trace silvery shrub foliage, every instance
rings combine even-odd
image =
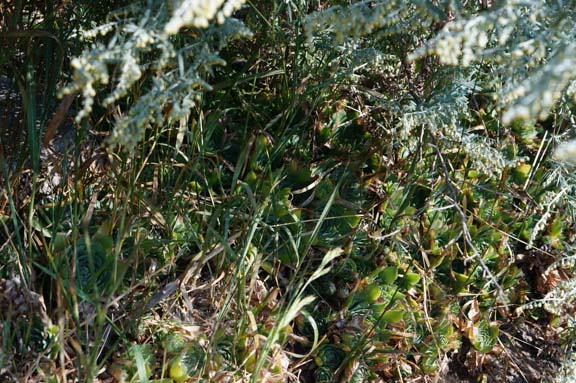
[[[452,137],[459,135],[458,142],[488,162],[485,170],[491,173],[504,165],[493,145],[485,145],[486,138],[455,132],[459,114],[468,112],[468,97],[481,91],[497,101],[500,121],[506,126],[518,120],[546,119],[551,111],[573,103],[576,97],[576,31],[573,1],[517,0],[460,2],[454,1],[382,1],[330,2],[275,0],[303,13],[319,8],[306,16],[304,28],[311,54],[327,48],[325,44],[341,52],[338,60],[348,60],[348,68],[340,62],[341,70],[350,68],[353,75],[361,71],[381,72],[398,76],[400,70],[411,70],[414,76],[419,76],[418,61],[430,56],[438,61],[428,89],[413,89],[407,97],[386,92],[384,97],[393,98],[388,106],[401,116],[403,128],[409,130],[415,125],[425,123],[432,129],[443,129]],[[177,120],[188,115],[197,98],[210,88],[209,79],[214,67],[226,65],[217,53],[236,39],[252,37],[251,32],[234,14],[245,2],[241,0],[177,0],[170,1],[142,0],[114,14],[109,22],[83,33],[92,46],[72,62],[74,72],[73,81],[64,92],[81,91],[83,108],[76,118],[80,121],[91,112],[96,93],[111,89],[103,98],[102,105],[110,106],[129,94],[129,90],[137,84],[143,93],[117,123],[111,142],[131,150],[142,136],[143,128],[167,118],[162,111],[168,103],[171,109],[168,118]],[[403,39],[410,52],[391,52],[390,39]],[[146,71],[153,75],[145,85],[139,83]]]
[[[217,53],[235,39],[251,37],[251,33],[242,22],[229,16],[241,7],[244,0],[197,0],[171,1],[149,0],[135,2],[130,6],[115,13],[108,23],[83,32],[85,39],[92,43],[90,48],[72,61],[73,81],[63,93],[80,92],[83,100],[83,109],[77,114],[76,121],[81,121],[91,113],[98,92],[103,95],[102,103],[103,107],[113,107],[122,99],[130,106],[119,110],[115,127],[109,141],[114,146],[119,146],[131,153],[144,136],[144,131],[151,126],[160,126],[174,122],[178,123],[189,116],[192,107],[204,91],[212,89],[207,81],[216,66],[222,66],[226,64]],[[130,91],[138,86],[143,92],[135,99]],[[178,33],[184,28],[188,28],[186,33]]]

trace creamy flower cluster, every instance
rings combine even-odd
[[[156,108],[161,105],[161,98],[155,92],[151,92],[140,99],[135,106],[129,109],[128,114],[120,117],[116,122],[115,127],[109,140],[114,146],[118,145],[126,150],[131,151],[142,141],[145,131],[157,119],[158,111],[149,107],[155,105]],[[152,99],[156,99],[158,102],[154,103]]]
[[[121,98],[125,96],[133,84],[140,79],[142,74],[141,69],[136,58],[131,54],[130,50],[122,51],[107,48],[101,45],[95,45],[91,51],[85,51],[82,56],[73,59],[71,65],[74,70],[73,78],[73,82],[63,90],[63,94],[68,94],[80,90],[84,101],[82,110],[76,116],[76,121],[79,122],[91,113],[98,84],[108,84],[110,80],[110,75],[108,71],[108,63],[120,63],[120,75],[117,83],[112,93],[104,99],[103,104],[105,106],[109,105]]]
[[[506,105],[511,105],[505,112],[502,118],[504,123],[508,124],[515,120],[528,120],[533,118],[546,119],[551,110],[568,90],[570,85],[576,78],[576,73],[573,68],[576,68],[576,43],[571,43],[563,47],[545,64],[519,84],[513,86],[502,95],[501,102]]]
[[[351,54],[351,63],[354,71],[361,70],[386,72],[397,73],[399,69],[400,63],[397,56],[385,54],[378,50],[372,47],[367,48],[362,48],[354,49]]]
[[[571,279],[559,282],[558,285],[545,295],[542,299],[531,302],[517,309],[519,313],[541,307],[553,314],[560,316],[573,315],[576,302],[576,279]]]
[[[413,10],[410,6],[405,5],[401,6],[394,1],[375,2],[371,1],[362,1],[347,7],[339,6],[335,6],[321,12],[317,12],[311,15],[307,18],[305,27],[309,43],[313,42],[314,34],[327,32],[331,33],[337,43],[342,43],[347,39],[356,39],[369,34],[378,29],[387,26],[393,25],[408,17]]]
[[[556,148],[553,154],[553,158],[558,161],[568,163],[576,166],[576,139],[574,139],[569,141],[562,143]]]
[[[430,53],[435,53],[438,57],[441,63],[452,65],[458,65],[461,63],[464,67],[469,65],[477,58],[478,52],[486,48],[488,41],[488,37],[486,25],[480,17],[462,26],[454,24],[450,24],[444,29],[447,33],[445,37],[439,40],[436,44],[435,49]]]
[[[569,353],[563,357],[562,363],[559,369],[554,377],[549,381],[552,383],[576,383],[576,354],[572,353]],[[568,318],[568,331],[573,331],[576,326],[576,322],[572,318]]]
[[[122,64],[120,77],[115,89],[109,96],[104,99],[103,105],[107,106],[111,104],[127,94],[131,86],[140,79],[142,72],[137,60],[137,59],[128,52],[121,58]]]
[[[461,65],[466,67],[475,62],[484,61],[507,61],[511,58],[525,58],[524,54],[544,54],[543,46],[534,39],[517,43],[514,41],[521,23],[539,24],[539,17],[544,12],[541,8],[546,0],[534,0],[532,4],[523,0],[505,0],[501,6],[492,11],[480,13],[469,19],[464,18],[452,20],[446,24],[438,35],[429,41],[426,45],[415,51],[409,56],[409,60],[415,60],[429,54],[433,54],[437,56],[441,63],[449,65]],[[530,15],[529,19],[525,15]],[[510,51],[509,46],[513,47]]]
[[[215,18],[218,24],[223,24],[225,19],[231,16],[233,12],[241,8],[246,0],[183,0],[173,13],[172,17],[164,28],[164,33],[169,36],[178,33],[180,29],[184,27],[207,28],[212,20]]]
[[[166,126],[187,118],[203,91],[212,89],[205,79],[212,75],[213,67],[227,64],[219,56],[217,50],[222,49],[235,39],[251,37],[251,33],[241,21],[225,17],[230,15],[243,4],[244,0],[212,1],[181,1],[172,15],[163,0],[152,0],[147,8],[129,7],[118,17],[119,21],[101,26],[83,34],[87,38],[96,40],[101,36],[114,33],[107,45],[96,42],[91,48],[72,61],[73,80],[63,93],[81,92],[84,107],[76,116],[77,121],[84,119],[91,113],[98,87],[111,83],[111,91],[103,97],[102,106],[110,106],[130,93],[137,83],[143,84],[137,98],[124,110],[120,109],[114,130],[109,140],[111,146],[120,146],[127,151],[133,151],[142,138],[146,129],[154,124]],[[169,36],[185,26],[206,27],[214,18],[217,23],[201,35],[174,40]],[[148,74],[146,83],[141,80]]]
[[[502,153],[494,148],[495,144],[489,144],[488,139],[484,137],[473,134],[464,134],[462,137],[462,144],[463,150],[469,157],[473,164],[474,168],[494,179],[498,179],[501,178],[502,171],[507,165],[511,165],[510,161],[508,161],[503,157]]]
[[[89,40],[97,38],[99,36],[104,36],[113,31],[115,28],[117,24],[115,23],[109,23],[102,25],[94,28],[90,30],[86,31],[83,32],[83,36],[84,38]]]
[[[95,45],[91,51],[85,51],[80,57],[74,58],[71,62],[71,66],[74,70],[73,77],[73,82],[63,90],[63,94],[69,94],[80,90],[84,102],[82,110],[81,109],[75,118],[79,122],[91,113],[94,102],[94,98],[96,95],[96,90],[95,88],[98,83],[106,85],[109,81],[109,75],[106,62],[112,59],[113,53],[107,50],[101,45]]]
[[[556,206],[560,203],[567,192],[570,191],[571,187],[563,189],[559,191],[549,191],[544,194],[542,198],[542,202],[539,203],[539,205],[543,210],[543,212],[533,228],[529,239],[528,248],[531,248],[535,242],[539,234],[547,227],[548,223],[553,216]]]
[[[573,80],[569,82],[571,83],[568,85],[566,93],[568,97],[572,98],[574,101],[575,103],[576,101],[576,79]]]
[[[426,45],[412,53],[408,58],[415,60],[429,54],[436,55],[442,64],[467,67],[474,63],[492,63],[505,81],[498,97],[499,103],[503,111],[502,122],[507,125],[516,120],[545,119],[564,94],[568,94],[576,101],[576,92],[569,93],[570,87],[576,79],[576,73],[573,69],[576,63],[576,19],[565,14],[566,10],[558,4],[551,5],[545,0],[504,0],[501,5],[468,19],[464,18],[454,20],[446,24],[442,31]]]

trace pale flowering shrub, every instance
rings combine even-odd
[[[562,3],[543,0],[524,1],[520,0],[507,0],[484,11],[470,16],[457,16],[447,22],[438,34],[410,55],[410,59],[414,60],[429,54],[435,55],[441,63],[466,67],[476,64],[485,64],[490,63],[493,73],[504,80],[493,89],[503,112],[502,120],[506,125],[516,120],[546,119],[554,105],[558,103],[564,94],[569,94],[574,102],[574,92],[569,90],[576,77],[572,69],[576,63],[576,20],[573,7]]]
[[[401,136],[408,144],[415,145],[414,139],[409,139],[418,126],[423,126],[440,139],[444,145],[446,152],[457,148],[467,155],[473,163],[474,167],[490,178],[499,179],[504,169],[515,165],[519,159],[508,159],[495,141],[489,137],[472,132],[472,128],[462,124],[463,113],[468,111],[468,96],[471,90],[468,86],[461,86],[465,83],[455,82],[451,88],[440,92],[425,105],[414,104],[404,108],[399,126]]]
[[[214,67],[227,65],[217,53],[235,39],[251,37],[251,32],[242,22],[229,17],[244,4],[242,0],[214,1],[181,1],[173,7],[162,1],[156,0],[133,5],[116,13],[108,24],[98,26],[84,33],[85,40],[93,41],[92,47],[72,61],[73,74],[71,83],[65,88],[64,93],[79,91],[83,100],[83,107],[76,116],[78,122],[91,114],[97,92],[103,91],[102,106],[109,107],[128,96],[137,83],[141,84],[140,95],[133,100],[125,110],[121,110],[109,141],[112,146],[120,146],[129,153],[140,142],[147,127],[165,125],[186,119],[203,92],[212,89],[208,82]],[[174,37],[183,28],[192,28],[187,34]],[[108,85],[108,95],[104,91],[102,85]]]
[[[576,383],[576,356],[572,353],[566,357],[562,364],[560,368],[557,376],[550,382],[555,383]]]
[[[576,64],[576,19],[573,6],[544,0],[508,0],[487,7],[479,13],[475,5],[442,7],[418,2],[410,5],[400,1],[360,1],[348,6],[336,6],[308,16],[306,27],[308,40],[312,41],[317,33],[329,33],[337,44],[349,39],[357,39],[370,35],[374,37],[410,31],[421,38],[416,47],[407,58],[413,61],[428,55],[435,55],[441,64],[463,67],[490,64],[492,73],[501,79],[500,83],[490,84],[503,113],[502,120],[506,125],[515,120],[545,119],[564,93],[574,102],[576,73],[572,70]],[[422,31],[429,33],[435,24],[444,26],[428,41],[422,35]]]
[[[544,271],[543,276],[544,280],[554,280],[553,286],[542,298],[529,301],[517,309],[517,313],[526,313],[536,309],[542,309],[557,317],[556,331],[573,344],[574,340],[573,336],[575,328],[574,316],[576,305],[576,279],[573,274],[576,269],[576,249],[573,229],[576,222],[576,177],[574,173],[574,167],[576,155],[576,140],[570,140],[561,143],[551,150],[551,157],[554,162],[551,166],[541,186],[543,192],[535,208],[538,219],[530,232],[527,248],[537,247],[537,244],[545,243],[546,249],[553,247],[560,249],[560,254],[550,266]],[[557,382],[574,381],[574,359],[568,354],[563,363],[562,367],[553,381]],[[557,238],[556,243],[550,241],[551,238]]]
[[[384,27],[393,27],[398,24],[400,20],[409,18],[414,14],[413,9],[410,5],[401,6],[397,1],[383,2],[372,2],[363,1],[347,6],[334,6],[324,11],[315,13],[307,17],[306,24],[306,28],[308,40],[312,41],[314,37],[314,33],[320,31],[325,32],[329,32],[337,43],[342,43],[348,39],[357,39]]]
[[[166,35],[174,35],[183,27],[207,28],[213,19],[217,20],[218,24],[223,24],[226,18],[231,16],[233,12],[241,8],[245,0],[183,0],[180,4],[174,11],[171,20],[164,26],[164,31]]]
[[[576,164],[576,140],[569,140],[571,141],[564,142],[558,145],[555,150],[553,156],[554,159],[560,162],[564,162],[572,165]]]
[[[441,139],[445,151],[461,150],[471,158],[475,167],[490,177],[498,178],[506,166],[515,166],[518,159],[507,159],[501,150],[491,138],[473,133],[465,121],[472,119],[469,102],[474,93],[486,86],[494,84],[477,84],[479,76],[475,73],[476,69],[468,69],[459,62],[464,42],[469,45],[463,50],[470,55],[488,46],[490,29],[485,21],[476,20],[467,25],[457,26],[448,15],[455,10],[416,3],[411,5],[401,1],[358,1],[348,6],[338,5],[310,15],[306,18],[305,28],[309,48],[312,54],[332,57],[339,67],[348,69],[347,84],[366,96],[377,107],[386,108],[397,120],[397,133],[404,146],[414,149],[419,145],[413,134],[422,126]],[[451,45],[450,54],[439,57],[439,64],[461,65],[453,71],[434,68],[438,64],[431,64],[419,69],[414,60],[423,61],[426,55],[436,53],[438,43],[445,53]],[[386,77],[386,82],[376,96],[373,91],[364,89],[355,84],[363,78],[362,73],[367,77]],[[447,25],[428,43],[427,38],[434,29],[443,23]],[[482,33],[467,40],[468,32],[476,29]],[[327,46],[340,53],[332,56],[325,54]],[[399,47],[389,46],[394,39],[406,43]],[[466,58],[468,66],[473,60]],[[351,64],[342,65],[346,61]]]

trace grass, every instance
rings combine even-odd
[[[439,375],[445,360],[457,350],[476,360],[500,351],[500,327],[515,320],[532,320],[513,311],[530,297],[543,296],[555,282],[545,278],[543,269],[566,247],[573,223],[564,223],[558,210],[537,239],[532,254],[544,264],[514,258],[530,249],[531,231],[539,218],[535,202],[554,188],[541,182],[554,164],[542,160],[542,151],[523,138],[522,129],[508,132],[512,140],[496,149],[514,153],[499,178],[483,172],[478,160],[454,145],[448,133],[417,126],[405,137],[397,127],[401,119],[385,102],[402,104],[415,87],[410,76],[400,72],[394,77],[349,68],[345,55],[320,41],[310,49],[301,28],[306,14],[318,5],[253,1],[241,15],[255,37],[224,48],[220,54],[230,65],[214,70],[211,85],[186,118],[146,129],[133,154],[105,145],[114,125],[143,94],[153,75],[149,74],[132,87],[126,99],[107,108],[96,103],[90,118],[74,125],[69,151],[46,154],[41,144],[46,134],[62,142],[70,122],[55,127],[50,122],[64,119],[62,110],[56,114],[56,92],[72,75],[57,63],[69,61],[76,52],[67,50],[72,33],[91,20],[103,22],[106,14],[90,14],[86,3],[73,10],[64,2],[37,9],[48,21],[58,17],[57,8],[82,16],[52,32],[49,43],[38,43],[33,9],[20,19],[17,14],[19,2],[7,6],[14,23],[28,21],[13,50],[25,58],[21,71],[12,73],[13,88],[20,78],[21,121],[7,127],[10,134],[25,128],[27,141],[2,137],[0,159],[2,170],[0,268],[1,347],[0,374],[5,381],[106,381],[135,382],[234,381],[259,382],[402,381]],[[502,128],[488,105],[459,114],[463,127],[482,127],[486,138],[495,138]],[[391,38],[381,47],[402,58],[410,48]],[[518,153],[534,159],[534,167],[515,166]],[[535,138],[543,149],[549,133],[539,124]],[[41,60],[28,48],[36,43],[44,51]],[[418,76],[439,68],[430,63]],[[476,377],[488,374],[481,363]],[[552,321],[543,311],[532,315]],[[568,270],[554,278],[568,279]],[[0,37],[13,39],[4,29]],[[73,103],[70,114],[81,107]],[[1,63],[15,70],[16,64]]]

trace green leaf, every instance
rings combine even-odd
[[[282,328],[290,324],[295,317],[300,313],[305,306],[313,302],[316,298],[312,295],[299,299],[298,299],[293,303],[282,317],[280,321],[279,328]]]
[[[400,310],[388,310],[387,312],[383,314],[382,319],[384,321],[388,323],[395,323],[400,321],[403,319],[404,311]]]
[[[365,301],[369,303],[375,303],[381,295],[383,293],[378,285],[373,283],[366,286],[363,291],[363,296]]]
[[[525,183],[529,176],[532,166],[529,164],[523,163],[513,168],[511,174],[514,181],[515,182],[520,185]]]
[[[69,244],[69,240],[67,234],[62,232],[58,232],[52,240],[51,243],[53,252],[59,252],[63,251],[67,248]]]
[[[420,280],[420,275],[417,273],[410,272],[406,272],[404,276],[404,280],[406,288],[410,288],[416,285]]]
[[[164,349],[169,353],[177,353],[181,351],[185,348],[186,344],[185,340],[179,335],[175,333],[169,333],[166,337],[163,342]]]
[[[498,326],[489,322],[485,320],[480,320],[469,332],[470,340],[474,348],[479,351],[485,353],[489,352],[496,345],[499,332]]]
[[[47,238],[51,238],[52,236],[50,230],[42,223],[36,217],[32,217],[31,224],[32,222],[32,227],[37,231],[42,233],[43,236]]]
[[[169,376],[177,383],[181,383],[185,381],[189,378],[188,374],[188,370],[187,366],[183,363],[182,356],[177,356],[170,362],[169,369]]]
[[[391,284],[397,279],[398,275],[398,268],[395,266],[389,266],[383,269],[381,273],[382,279],[385,284]]]
[[[330,368],[324,367],[318,367],[314,372],[314,381],[318,383],[332,383],[333,381],[334,373]]]
[[[333,370],[337,369],[343,361],[345,357],[345,351],[335,345],[329,344],[324,345],[318,350],[314,359],[315,363],[320,367],[326,367]]]
[[[323,258],[319,266],[312,275],[308,281],[309,283],[328,273],[331,267],[329,264],[332,260],[338,257],[343,254],[343,250],[340,248],[335,248],[328,251]]]
[[[316,187],[314,192],[316,197],[320,200],[323,201],[327,201],[330,197],[335,187],[332,181],[328,178],[324,178]]]
[[[148,375],[146,370],[146,366],[144,360],[140,351],[138,348],[134,348],[134,353],[136,361],[137,368],[139,379],[141,382],[146,383],[148,382]]]
[[[421,366],[422,370],[425,374],[431,374],[437,371],[438,369],[438,357],[436,356],[424,356],[422,359],[420,366]]]

